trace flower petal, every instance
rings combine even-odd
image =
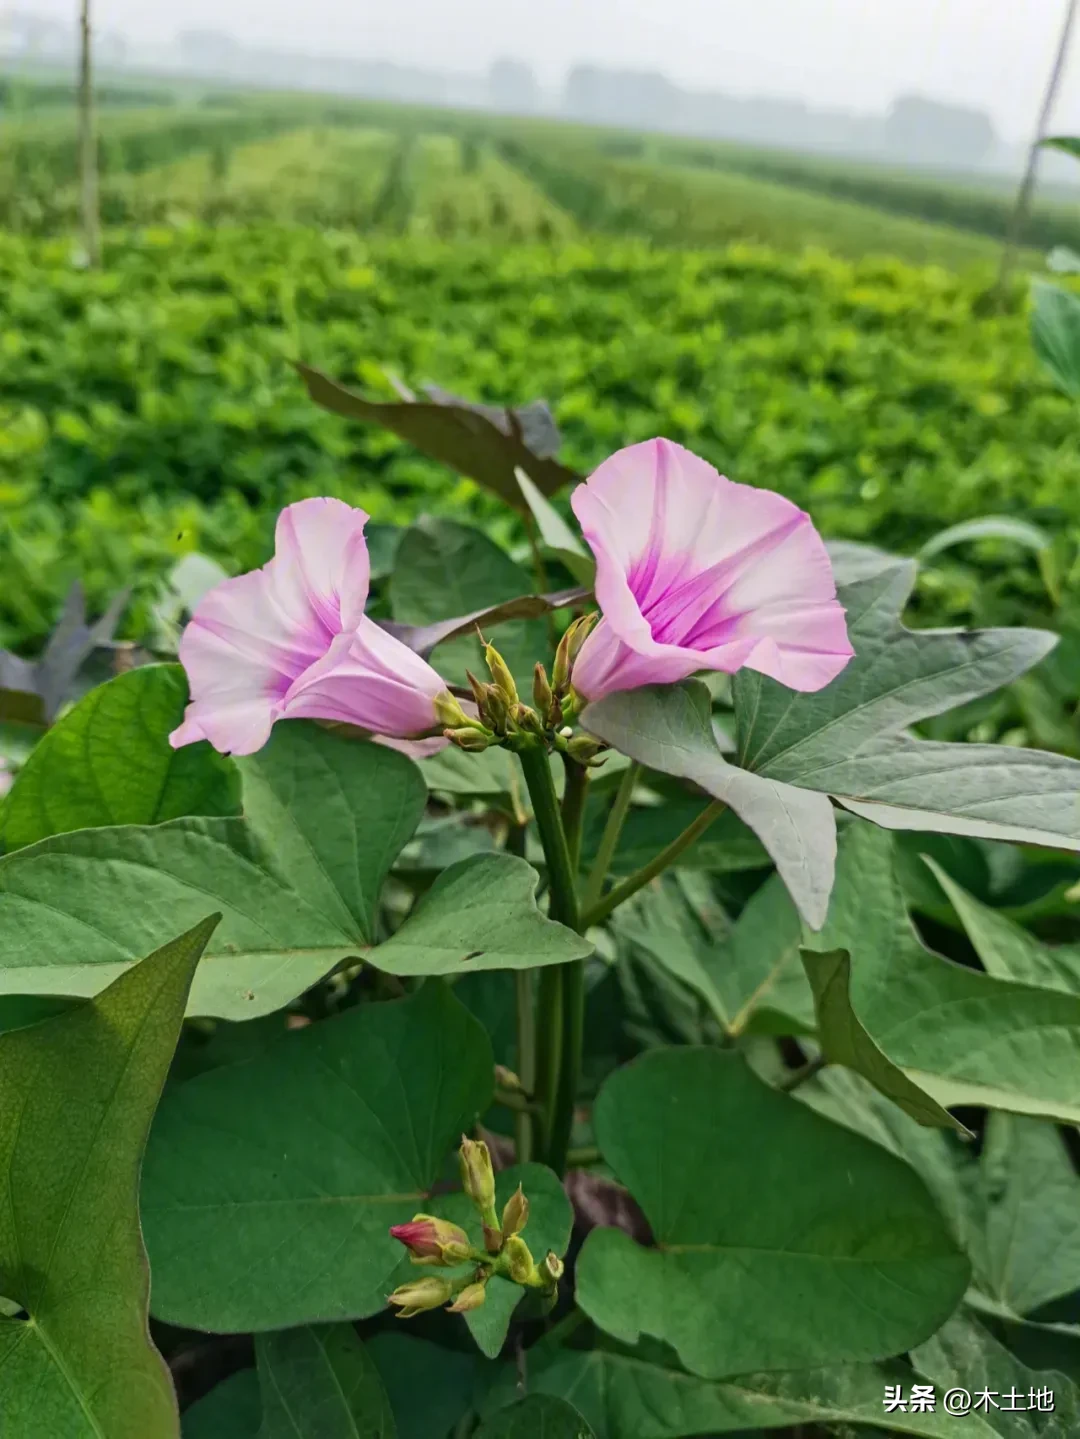
[[[390,738],[410,738],[422,735],[437,725],[433,699],[447,687],[433,667],[365,616],[354,630],[336,637],[324,657],[303,673],[284,696],[283,714],[288,717],[311,717],[351,724]]]
[[[370,587],[370,563],[363,533],[368,514],[335,498],[322,497],[303,500],[286,507],[279,516],[275,533],[275,578],[278,598],[284,608],[299,620],[314,614],[331,633],[353,628],[363,615]]]

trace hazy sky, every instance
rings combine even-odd
[[[99,23],[148,41],[168,40],[179,28],[222,28],[251,43],[376,58],[450,69],[481,69],[502,54],[529,59],[544,82],[555,84],[575,61],[661,70],[680,83],[735,92],[797,97],[822,105],[881,111],[897,93],[916,91],[979,105],[989,111],[1006,139],[1023,139],[1031,128],[1054,48],[1066,0],[391,0],[178,0],[95,0]],[[1060,129],[1080,129],[1080,38],[1077,33],[1056,119]],[[15,0],[16,6],[44,15],[73,16],[77,0]]]

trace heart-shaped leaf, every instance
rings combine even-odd
[[[0,851],[10,852],[61,832],[124,824],[150,825],[188,815],[228,815],[240,812],[239,776],[231,760],[214,752],[206,741],[173,751],[167,735],[180,724],[188,696],[186,678],[178,665],[154,665],[137,668],[91,690],[45,734],[26,760],[0,811]]]
[[[305,1326],[256,1336],[255,1346],[262,1414],[259,1439],[397,1439],[396,1425],[377,1369],[350,1325],[338,1324]]]
[[[970,1272],[918,1176],[891,1155],[761,1083],[738,1056],[715,1049],[655,1050],[614,1074],[602,1088],[593,1115],[602,1155],[644,1210],[656,1240],[656,1249],[638,1247],[622,1230],[596,1229],[588,1236],[577,1267],[577,1301],[596,1324],[623,1343],[636,1343],[644,1333],[671,1345],[691,1373],[715,1379],[756,1369],[786,1369],[865,1360],[894,1354],[932,1334],[961,1300]]]
[[[389,1236],[389,1227],[425,1209],[450,1147],[489,1105],[493,1084],[493,1058],[485,1031],[444,985],[431,982],[406,1000],[362,1006],[286,1035],[247,1063],[216,1069],[171,1089],[160,1108],[148,1148],[143,1179],[143,1220],[154,1276],[153,1313],[171,1323],[223,1332],[259,1331],[366,1316],[381,1310],[403,1264],[400,1246]]]
[[[168,1369],[150,1343],[147,1324],[148,1274],[139,1223],[137,1187],[143,1147],[179,1035],[187,992],[200,955],[216,921],[213,917],[151,955],[93,1001],[26,1029],[0,1036],[0,1292],[22,1311],[22,1317],[0,1318],[0,1366],[3,1372],[2,1427],[29,1439],[174,1439],[180,1430]]]

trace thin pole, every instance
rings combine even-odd
[[[92,268],[99,268],[101,258],[96,135],[94,110],[90,8],[90,0],[80,0],[80,32],[78,137],[79,151],[81,216],[83,240],[87,264]]]
[[[1050,119],[1062,79],[1079,0],[1068,0],[1054,63],[1051,70],[1039,115],[1033,140],[1029,151],[1025,170],[1009,222],[997,283],[999,295],[1003,294],[1014,263],[1033,196],[1041,144],[1046,137]]]

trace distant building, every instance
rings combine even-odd
[[[488,98],[493,109],[510,113],[531,113],[540,108],[540,91],[532,68],[522,61],[510,59],[499,59],[492,64],[488,73]]]

